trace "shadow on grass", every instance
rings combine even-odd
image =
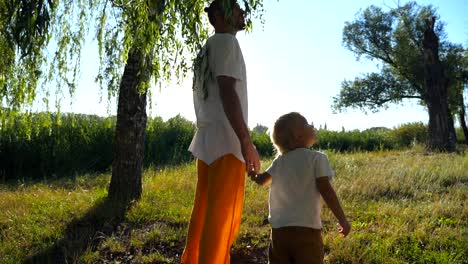
[[[50,247],[44,250],[31,255],[24,259],[23,263],[27,264],[32,263],[76,263],[87,249],[95,249],[104,238],[110,235],[123,220],[126,212],[129,208],[129,204],[115,202],[105,198],[96,203],[84,216],[69,223],[64,232],[64,236]]]

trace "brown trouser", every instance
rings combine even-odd
[[[304,227],[288,226],[289,227],[273,228],[271,234],[271,241],[269,249],[269,264],[319,264],[323,263],[324,254],[323,249],[323,243],[320,229],[316,229]]]

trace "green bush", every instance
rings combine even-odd
[[[317,135],[318,140],[314,148],[325,149],[332,149],[340,152],[363,151],[372,151],[388,149],[393,149],[395,145],[391,138],[387,129],[369,129],[362,132],[358,130],[348,131],[340,131],[318,130]]]
[[[269,135],[267,131],[258,131],[254,129],[250,133],[254,145],[255,145],[258,152],[260,156],[265,157],[273,157],[274,153],[275,153],[275,149],[272,143]]]
[[[165,122],[159,117],[148,121],[147,130],[147,134],[145,144],[145,160],[144,164],[147,166],[152,165],[173,165],[192,160],[193,158],[188,149],[195,132],[195,125],[191,122],[178,115]]]
[[[57,177],[68,176],[83,173],[102,172],[110,169],[113,157],[113,146],[116,117],[104,117],[76,114],[51,115],[47,113],[17,115],[13,120],[1,120],[0,127],[0,181],[13,180],[24,178],[41,179],[48,177]],[[332,131],[321,129],[317,131],[318,141],[314,148],[323,150],[327,149],[341,152],[370,151],[405,148],[417,143],[425,143],[427,139],[427,127],[421,122],[405,124],[393,129],[375,128],[362,131],[357,130],[349,131]],[[145,152],[144,167],[174,165],[193,160],[191,153],[187,150],[197,127],[192,122],[180,116],[176,116],[165,122],[160,117],[148,119],[147,132],[145,142]],[[265,127],[259,125],[250,132],[260,157],[274,157],[275,151]],[[463,138],[461,129],[457,129],[458,139]]]
[[[416,144],[426,144],[428,137],[428,130],[427,126],[421,122],[416,122],[412,123],[408,123],[393,129],[390,133],[394,140],[398,145],[400,147],[405,147],[410,146]]]
[[[112,160],[113,131],[115,122],[113,118],[102,118],[97,116],[81,115],[50,115],[45,113],[19,116],[9,122],[3,122],[1,127],[0,148],[0,174],[3,180],[23,178],[33,178],[56,177],[64,175],[74,175],[75,173],[91,171],[100,172],[107,169]]]
[[[457,127],[459,128],[456,128],[456,134],[457,140],[459,144],[468,143],[468,141],[465,137],[463,131],[461,127]]]
[[[113,156],[113,146],[116,117],[105,118],[91,115],[80,115],[66,114],[59,116],[40,113],[31,115],[20,115],[10,122],[3,122],[1,127],[0,150],[0,181],[25,178],[40,179],[47,177],[57,177],[68,176],[86,172],[103,172],[111,167]],[[187,150],[195,131],[195,127],[193,123],[177,115],[165,122],[161,118],[149,119],[145,144],[145,166],[156,165],[170,165],[188,161],[194,158]]]

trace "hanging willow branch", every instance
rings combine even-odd
[[[97,41],[99,56],[96,60],[99,65],[99,70],[96,74],[96,81],[103,90],[107,90],[108,98],[116,97],[129,49],[137,49],[144,54],[144,71],[139,73],[144,81],[138,89],[143,92],[150,88],[151,83],[160,84],[167,83],[171,80],[184,78],[192,66],[192,60],[208,36],[209,27],[203,9],[212,1],[204,0],[36,0],[10,0],[0,2],[0,50],[0,119],[4,122],[6,117],[21,110],[29,110],[37,99],[42,99],[48,105],[51,96],[51,91],[55,89],[56,105],[60,108],[60,99],[66,90],[71,97],[75,94],[80,74],[82,51],[85,40],[91,29]],[[242,0],[249,18],[256,17],[262,19],[263,0]],[[252,20],[248,19],[248,28],[252,28]]]

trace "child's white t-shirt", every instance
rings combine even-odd
[[[194,156],[208,164],[210,164],[221,156],[228,154],[232,154],[244,163],[244,161],[241,150],[240,142],[231,125],[224,111],[219,93],[219,88],[216,77],[221,76],[228,76],[236,79],[235,89],[239,99],[242,112],[245,123],[248,124],[248,109],[247,86],[246,69],[243,55],[238,42],[234,35],[226,33],[217,33],[209,38],[201,51],[206,54],[208,67],[210,77],[203,81],[207,82],[208,97],[203,99],[203,94],[195,90],[193,95],[195,112],[197,121],[197,130],[189,148]]]
[[[269,221],[273,228],[289,226],[297,226],[321,229],[322,225],[320,215],[321,210],[320,199],[320,194],[317,188],[316,179],[320,177],[329,177],[330,179],[334,177],[334,173],[330,166],[327,156],[324,153],[304,148],[298,148],[277,157],[266,171],[272,176],[272,180],[269,197]]]

